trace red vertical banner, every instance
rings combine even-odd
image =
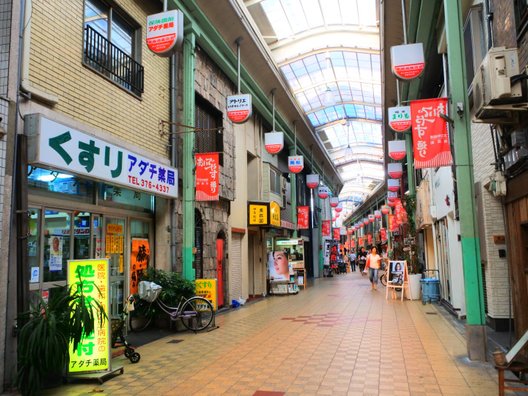
[[[340,229],[338,228],[334,228],[333,231],[333,239],[338,240],[340,240]]]
[[[219,179],[220,175],[219,164],[219,153],[195,153],[196,173],[196,201],[215,201],[219,200],[219,190],[220,186]]]
[[[367,243],[368,245],[372,245],[373,239],[373,237],[371,233],[370,232],[367,236]]]
[[[322,223],[322,235],[325,236],[330,236],[331,230],[330,232],[331,226],[331,221],[329,220],[323,220]]]
[[[358,246],[360,247],[364,245],[364,242],[363,237],[360,237],[358,241]]]
[[[434,99],[415,100],[410,102],[411,112],[413,144],[414,164],[416,169],[425,168],[433,168],[452,165],[453,161],[450,148],[448,126],[446,120],[440,115],[447,115],[448,98],[436,98]]]
[[[385,228],[381,228],[380,231],[380,237],[382,242],[387,241],[387,230]]]
[[[297,229],[309,229],[309,206],[298,206],[297,209]]]
[[[356,244],[354,239],[352,239],[351,242],[351,248],[355,248],[355,246]]]

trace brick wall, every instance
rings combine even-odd
[[[145,149],[160,156],[167,157],[167,140],[159,137],[158,126],[160,120],[169,120],[169,61],[151,53],[145,45],[145,28],[142,29],[141,62],[145,69],[144,92],[140,100],[82,64],[84,2],[79,0],[32,1],[33,7],[31,21],[31,44],[29,77],[32,84],[58,96],[60,100],[53,110],[67,115],[83,123],[91,125],[110,133],[120,140],[138,145],[145,144]],[[146,2],[139,0],[118,0],[117,3],[140,25],[144,27],[147,14],[159,12],[159,8],[154,8],[155,2]]]
[[[498,249],[505,249],[505,245],[495,245],[493,235],[505,235],[504,219],[501,201],[493,196],[484,186],[489,180],[494,171],[494,155],[489,124],[472,124],[472,140],[474,171],[474,180],[480,188],[478,192],[482,198],[482,213],[477,214],[482,218],[484,235],[480,235],[480,242],[485,254],[484,274],[486,281],[486,294],[488,305],[488,316],[495,318],[507,318],[509,314],[509,290],[507,262],[507,258],[499,258]]]

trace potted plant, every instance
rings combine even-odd
[[[37,395],[47,379],[54,378],[60,382],[69,362],[69,348],[75,350],[82,342],[83,337],[94,332],[96,318],[101,325],[108,319],[104,308],[97,300],[90,298],[83,293],[83,281],[79,276],[79,282],[69,287],[65,286],[60,286],[50,289],[50,296],[47,302],[39,297],[39,301],[26,313],[20,316],[17,320],[21,327],[18,333],[18,364],[16,385],[23,395]]]
[[[148,267],[146,271],[140,276],[140,280],[153,282],[161,286],[162,290],[158,298],[169,306],[176,307],[180,301],[181,297],[189,298],[195,295],[195,286],[194,282],[183,278],[180,274],[150,267]],[[170,327],[170,322],[168,316],[163,312],[159,308],[156,304],[149,305],[155,312],[151,313],[154,317],[157,327]],[[132,312],[131,320],[143,321],[142,311],[140,307],[136,312]],[[135,301],[139,301],[137,297]],[[177,325],[181,322],[177,321]]]

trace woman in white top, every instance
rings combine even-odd
[[[371,283],[371,290],[377,290],[378,276],[378,271],[381,266],[381,257],[377,253],[376,247],[373,247],[370,254],[368,258],[369,272],[369,279]]]

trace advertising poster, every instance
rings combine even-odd
[[[51,236],[49,240],[50,247],[49,270],[52,271],[62,271],[63,267],[63,238],[59,236]]]
[[[68,370],[69,373],[82,373],[100,371],[106,371],[110,370],[111,341],[110,320],[106,320],[102,327],[96,317],[95,329],[94,333],[85,335],[78,346],[77,350],[73,350],[72,344],[69,349],[70,358]],[[68,285],[71,287],[80,286],[80,281],[82,278],[83,286],[83,291],[86,297],[98,300],[108,314],[109,310],[109,261],[106,259],[90,259],[88,260],[68,260]]]
[[[130,260],[130,294],[136,294],[138,290],[139,279],[144,270],[148,267],[150,257],[150,253],[149,240],[144,238],[132,238],[132,248]]]
[[[204,298],[211,302],[215,311],[217,311],[218,307],[217,302],[217,279],[196,279],[195,284],[196,291],[196,295]]]
[[[290,276],[290,268],[288,256],[284,250],[276,250],[269,253],[268,262],[268,268],[269,278],[271,281],[278,280],[289,280]]]

